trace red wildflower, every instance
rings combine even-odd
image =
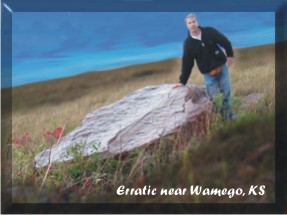
[[[18,136],[16,134],[12,141],[12,145],[13,144],[21,146],[23,146],[28,142],[26,141],[30,138],[31,134],[30,132],[26,132],[21,138]]]
[[[93,185],[93,180],[90,178],[86,178],[84,183],[83,184],[83,188],[88,189]]]
[[[63,130],[63,128],[61,127],[59,127],[55,129],[52,134],[53,134],[53,136],[57,139],[59,139],[61,137]]]
[[[78,187],[77,190],[79,195],[82,196],[86,195],[89,191],[90,192],[93,186],[93,180],[90,178],[85,178],[84,182],[82,186],[83,187]]]
[[[52,131],[46,131],[44,132],[44,136],[49,139],[49,141],[53,142],[54,144],[55,142],[55,141],[59,139],[62,135],[63,129],[62,127],[60,127],[56,128],[54,131],[50,132]]]
[[[22,146],[23,144],[23,143],[20,138],[16,135],[13,139],[12,142],[12,144],[14,144]]]
[[[48,131],[44,131],[44,133],[43,133],[45,137],[49,137],[52,136],[52,132]]]

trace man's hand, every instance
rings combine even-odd
[[[183,86],[185,86],[181,83],[178,83],[171,88],[173,89],[177,88]]]
[[[233,58],[231,57],[227,57],[227,59],[226,63],[228,67],[229,69],[233,63]]]

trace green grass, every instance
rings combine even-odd
[[[266,195],[228,198],[227,196],[222,197],[204,196],[203,195],[195,196],[186,195],[180,198],[182,202],[216,202],[220,203],[229,202],[275,202],[274,187],[275,176],[274,147],[274,116],[268,114],[260,117],[255,113],[248,113],[235,122],[217,130],[208,141],[195,143],[194,140],[188,143],[185,149],[180,151],[176,151],[172,149],[167,149],[170,145],[165,141],[165,150],[157,150],[156,154],[160,152],[160,156],[165,158],[163,166],[159,161],[152,163],[156,166],[152,167],[153,171],[146,173],[146,177],[140,176],[141,183],[138,183],[137,178],[132,184],[126,183],[128,187],[142,187],[147,184],[159,188],[188,188],[192,185],[199,185],[211,188],[242,188],[247,191],[253,184],[266,186]],[[117,199],[111,194],[106,194],[106,198],[110,201],[123,202],[177,202],[180,196],[160,196],[156,199],[145,196],[138,199],[134,197],[122,197]],[[91,201],[94,200],[102,201],[97,194],[92,192],[87,198]],[[154,162],[157,159],[153,158]],[[146,168],[150,167],[147,164]]]
[[[100,107],[111,103],[142,87],[166,83],[175,83],[178,79],[181,63],[181,59],[172,59],[160,62],[133,66],[102,72],[89,73],[73,77],[13,88],[12,131],[12,137],[5,137],[6,147],[3,153],[12,149],[12,165],[4,169],[4,175],[8,175],[9,169],[12,173],[12,181],[5,180],[6,184],[11,183],[15,186],[28,187],[34,187],[36,193],[43,182],[42,195],[51,196],[50,201],[57,202],[61,201],[70,202],[242,202],[274,202],[274,143],[275,71],[274,48],[272,45],[235,50],[235,63],[230,71],[234,101],[234,109],[240,118],[233,122],[226,122],[218,116],[214,119],[206,136],[198,136],[186,141],[181,141],[176,137],[169,137],[162,139],[156,144],[113,157],[104,158],[98,155],[93,155],[87,158],[82,156],[77,150],[70,151],[77,157],[74,161],[65,163],[53,164],[45,180],[46,168],[35,169],[33,165],[33,158],[35,154],[50,146],[51,141],[43,135],[45,131],[65,126],[64,135],[79,125],[87,113]],[[132,187],[139,187],[150,184],[159,187],[167,187],[188,186],[195,184],[211,187],[247,187],[251,184],[267,184],[267,194],[263,196],[240,198],[213,198],[205,196],[179,196],[131,197],[115,197],[115,189],[122,184]],[[253,92],[260,93],[264,96],[256,103],[247,107],[241,107],[242,100],[239,98]],[[11,141],[17,136],[21,137],[27,132],[31,133],[24,147],[11,145]],[[188,82],[194,84],[203,84],[202,78],[196,67]],[[28,202],[37,201],[33,196],[25,197],[22,191],[13,200],[19,202]]]

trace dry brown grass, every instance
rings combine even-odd
[[[33,131],[35,134],[44,129],[51,129],[56,126],[60,126],[69,121],[68,126],[72,127],[80,122],[87,113],[101,106],[109,104],[119,99],[136,90],[146,86],[167,83],[177,83],[180,72],[181,60],[178,58],[154,63],[125,67],[109,71],[89,73],[63,79],[13,88],[13,132],[20,134],[26,131]],[[246,95],[255,92],[262,93],[272,107],[274,107],[275,83],[275,68],[274,45],[265,46],[238,50],[235,51],[235,61],[233,66],[230,71],[233,95],[236,96]],[[203,84],[203,78],[195,66],[188,83],[195,84]]]
[[[43,131],[50,130],[67,125],[64,135],[80,124],[87,113],[100,107],[111,103],[142,87],[167,83],[176,83],[180,72],[181,63],[181,59],[177,58],[148,64],[138,65],[125,67],[109,71],[93,72],[67,78],[13,88],[13,100],[12,131],[13,135],[21,136],[27,131],[31,132],[31,137],[24,151],[19,150],[19,147],[13,147],[12,172],[12,180],[14,184],[39,184],[43,178],[43,174],[31,180],[31,176],[35,175],[32,163],[33,155],[49,145],[43,135]],[[274,45],[268,45],[266,46],[235,50],[235,61],[233,66],[230,70],[232,85],[233,95],[238,96],[246,95],[255,92],[263,94],[263,98],[253,107],[245,109],[245,111],[265,111],[274,112],[275,78],[275,49]],[[203,84],[203,77],[195,67],[188,82],[191,84]],[[66,182],[59,182],[60,186]]]

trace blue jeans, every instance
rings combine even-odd
[[[207,93],[211,100],[212,101],[217,94],[222,93],[223,95],[223,100],[222,105],[220,109],[220,112],[223,117],[230,118],[230,120],[233,116],[233,114],[231,108],[231,91],[229,73],[228,68],[226,64],[224,64],[222,68],[221,73],[215,76],[212,76],[208,74],[204,74],[204,77],[206,88]]]

